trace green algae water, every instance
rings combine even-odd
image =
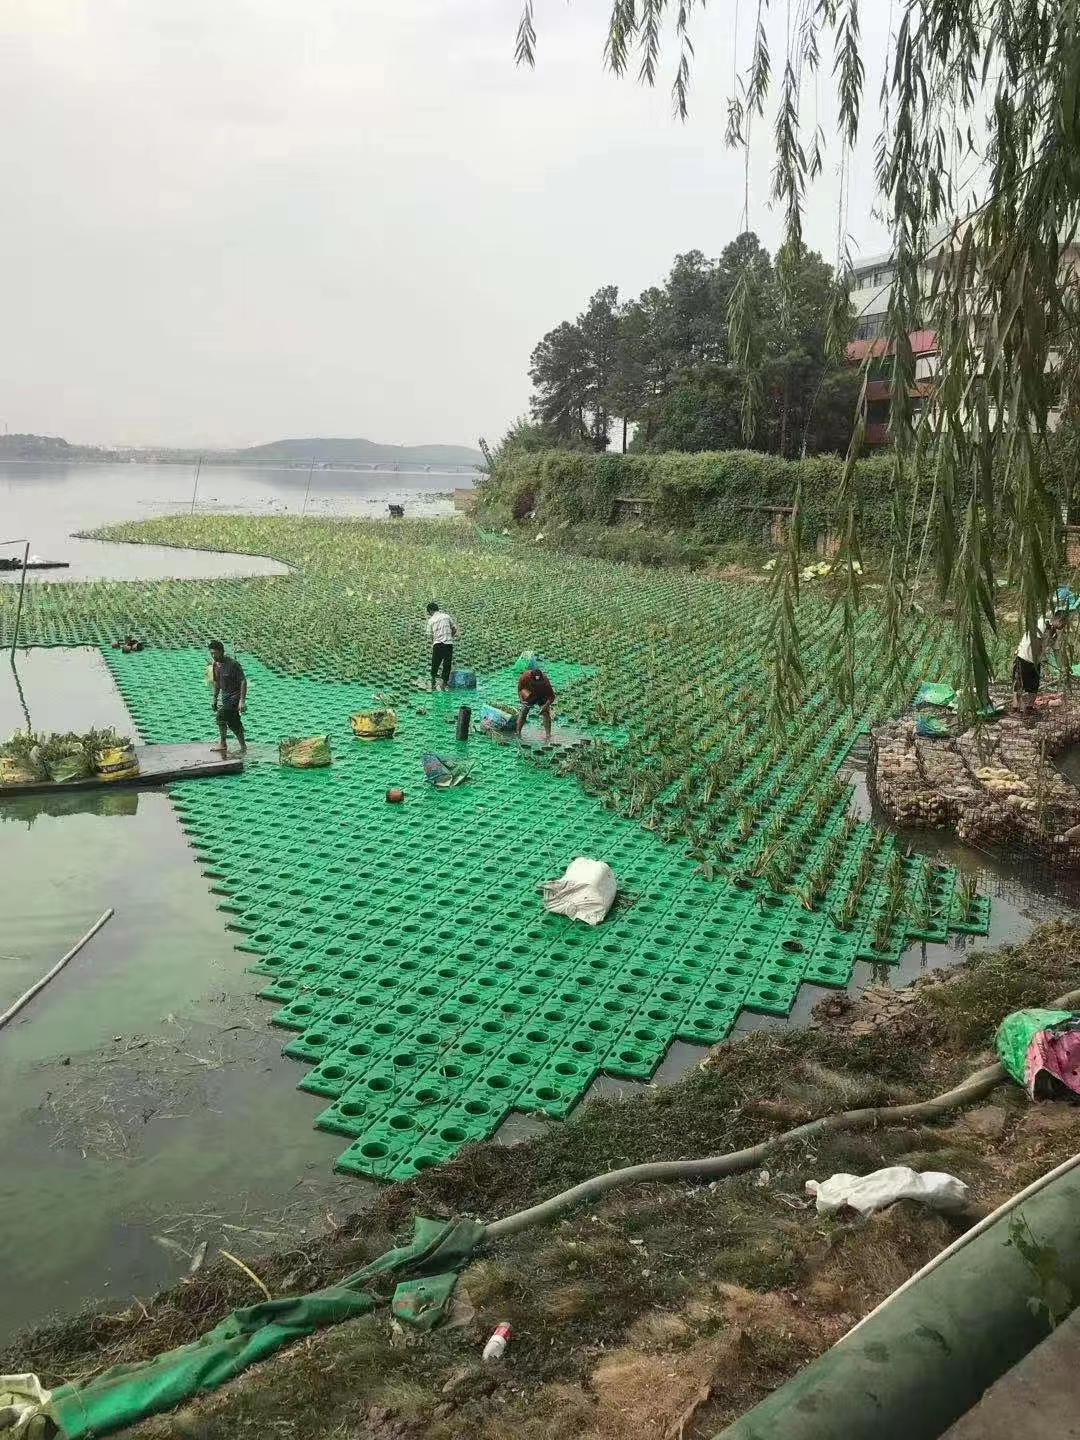
[[[248,1002],[250,981],[201,879],[164,793],[121,791],[88,797],[41,797],[0,803],[0,873],[4,898],[0,939],[0,1009],[52,966],[110,905],[114,918],[0,1034],[0,1336],[98,1298],[147,1292],[183,1273],[188,1254],[204,1239],[247,1254],[290,1239],[331,1208],[342,1211],[344,1188],[329,1173],[335,1145],[305,1122],[280,1126],[282,1103],[306,1105],[293,1091],[296,1073]],[[98,651],[51,651],[20,656],[17,671],[36,726],[131,724]],[[0,672],[0,730],[22,724],[21,703],[6,664]],[[350,1209],[363,1197],[354,1183],[347,1194]]]

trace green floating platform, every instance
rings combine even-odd
[[[350,1142],[335,1164],[342,1171],[384,1179],[405,1179],[453,1155],[465,1142],[490,1137],[512,1110],[565,1117],[599,1074],[645,1081],[674,1040],[711,1044],[727,1036],[742,1009],[787,1016],[802,983],[846,986],[857,958],[896,961],[910,933],[898,922],[884,951],[874,950],[875,918],[892,841],[880,842],[855,925],[843,932],[828,918],[871,831],[858,825],[830,896],[817,912],[791,898],[703,878],[679,848],[605,808],[517,746],[478,736],[459,746],[452,725],[459,705],[513,696],[514,667],[483,678],[478,691],[424,695],[398,705],[398,729],[393,741],[354,740],[347,716],[377,702],[370,687],[279,675],[245,654],[250,690],[246,722],[252,742],[275,742],[288,735],[331,733],[334,765],[304,772],[261,763],[209,787],[183,782],[169,792],[230,927],[265,984],[259,993],[276,1006],[270,1021],[290,1035],[284,1052],[309,1067],[299,1086],[328,1102],[314,1123]],[[161,743],[206,739],[214,734],[203,650],[104,653],[142,736]],[[581,854],[607,860],[631,902],[594,928],[545,913],[537,886]],[[429,751],[467,760],[473,778],[453,791],[437,792],[424,781],[420,758]],[[933,897],[931,927],[959,927],[950,874]],[[560,693],[587,673],[578,666],[546,665]],[[843,801],[823,826],[822,844],[841,822]],[[390,785],[406,791],[404,805],[385,803]],[[986,920],[982,908],[963,925]]]

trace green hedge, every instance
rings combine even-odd
[[[828,455],[793,462],[760,452],[738,451],[620,455],[552,450],[532,453],[515,453],[499,461],[477,490],[481,509],[503,525],[535,511],[542,525],[606,525],[613,520],[617,496],[643,498],[655,502],[648,523],[655,528],[693,531],[714,543],[760,537],[767,517],[754,506],[790,505],[801,470],[805,529],[810,539],[837,525],[836,496],[842,468],[840,457]],[[892,483],[889,457],[859,461],[856,480],[865,540],[883,538],[887,532]]]

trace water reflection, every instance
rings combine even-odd
[[[0,515],[4,516],[0,541],[16,536],[29,537],[33,553],[45,559],[69,562],[69,569],[33,572],[29,583],[105,578],[199,578],[284,573],[286,567],[267,559],[154,546],[120,545],[76,538],[74,533],[117,522],[191,513],[193,498],[196,513],[301,514],[313,516],[386,516],[388,503],[401,504],[409,516],[445,515],[452,512],[451,490],[470,485],[469,477],[461,474],[333,471],[315,471],[307,494],[307,469],[202,467],[195,495],[192,470],[183,465],[68,465],[7,462],[0,464]],[[18,574],[0,572],[0,583],[18,583]]]
[[[0,798],[0,823],[9,822],[25,824],[28,829],[42,816],[53,817],[85,815],[107,818],[134,817],[138,811],[139,794],[137,790],[125,788],[114,790],[103,789],[90,792],[69,792]]]

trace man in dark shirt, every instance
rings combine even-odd
[[[215,712],[220,736],[220,746],[216,748],[224,759],[227,754],[227,733],[230,729],[238,740],[241,755],[247,750],[244,728],[240,716],[246,705],[247,683],[243,669],[235,659],[226,655],[222,642],[216,640],[209,643],[209,649],[212,657],[213,689],[212,707]]]
[[[520,706],[516,724],[516,733],[520,738],[527,715],[535,705],[539,710],[546,741],[550,742],[552,729],[551,706],[555,698],[555,693],[550,681],[544,672],[537,667],[531,667],[522,672],[518,680],[518,694]]]

